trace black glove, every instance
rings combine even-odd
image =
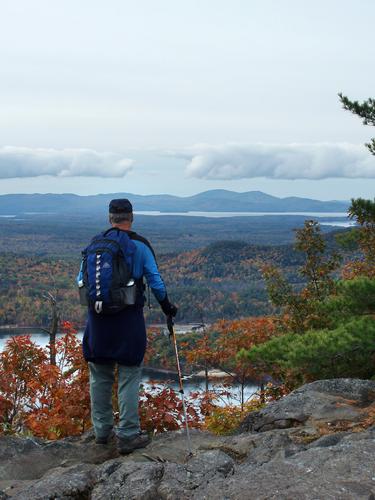
[[[167,295],[166,296],[163,300],[159,301],[159,303],[161,307],[163,312],[166,316],[170,316],[175,317],[177,313],[178,309],[175,305],[170,302]]]

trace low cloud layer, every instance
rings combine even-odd
[[[181,158],[187,159],[186,174],[191,177],[213,180],[226,180],[262,177],[274,179],[310,179],[315,180],[329,178],[375,178],[375,158],[369,154],[365,147],[361,145],[341,144],[323,144],[255,144],[247,145],[231,144],[219,146],[198,145],[176,155]]]
[[[77,176],[100,177],[123,177],[132,169],[133,161],[120,155],[112,153],[100,153],[96,151],[87,149],[66,149],[62,150],[48,149],[36,149],[20,147],[8,147],[0,147],[0,178],[4,179],[11,178],[34,177],[45,175],[64,177]]]

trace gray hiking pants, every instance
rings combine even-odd
[[[108,436],[113,428],[114,422],[112,403],[112,390],[114,382],[116,363],[110,364],[101,364],[89,362],[90,380],[91,417],[96,437],[104,437]],[[139,366],[131,366],[117,365],[118,369],[118,393],[119,415],[119,424],[116,430],[117,437],[131,437],[140,432],[139,414],[138,412],[139,396],[139,389],[140,385],[142,368]]]

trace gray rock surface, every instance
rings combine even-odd
[[[107,472],[104,478],[103,477],[92,492],[91,499],[95,500],[114,499],[154,499],[159,497],[158,488],[162,479],[164,471],[164,465],[155,463],[142,463],[130,462],[120,464],[111,474]]]
[[[249,415],[242,424],[240,432],[232,436],[218,437],[202,431],[192,431],[193,456],[187,457],[185,434],[181,431],[157,436],[148,447],[123,457],[117,455],[114,441],[107,446],[94,445],[92,433],[79,438],[50,442],[26,438],[0,437],[0,500],[8,498],[24,500],[51,499],[89,499],[93,500],[122,499],[178,500],[231,499],[325,500],[336,499],[375,500],[375,426],[359,432],[348,430],[321,436],[318,432],[320,423],[351,422],[357,425],[367,414],[367,410],[373,407],[375,399],[375,382],[345,379],[330,381],[320,381],[305,386],[258,412]]]
[[[58,441],[44,441],[39,439],[25,438],[20,438],[12,436],[5,436],[0,438],[0,481],[12,479],[27,480],[39,478],[53,467],[74,465],[81,462],[92,463],[101,463],[117,455],[113,446],[111,447],[99,447],[94,444],[94,436],[91,431],[82,438],[69,438]]]
[[[375,399],[375,381],[348,379],[334,379],[318,381],[305,385],[278,401],[269,405],[260,411],[249,414],[240,427],[239,432],[261,432],[273,429],[320,423],[343,421],[355,422],[361,418],[363,408],[373,403]]]
[[[96,478],[95,469],[93,465],[83,463],[65,468],[61,467],[57,468],[43,476],[40,480],[35,482],[13,497],[16,498],[22,498],[30,500],[43,500],[51,498],[89,498],[89,493],[93,488]]]
[[[335,499],[364,499],[369,500],[375,498],[375,430],[365,432],[353,439],[350,435],[334,446],[321,448],[315,447],[309,447],[289,457],[277,456],[259,467],[250,467],[246,464],[239,465],[235,475],[221,486],[219,493],[213,484],[206,491],[207,498],[217,499],[221,498],[278,499],[284,500],[289,499],[320,499],[324,500]],[[244,477],[247,472],[249,479],[248,483],[236,479]]]

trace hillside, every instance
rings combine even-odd
[[[291,244],[278,246],[249,244],[242,241],[217,241],[202,248],[183,252],[172,252],[159,255],[158,262],[161,273],[167,285],[170,297],[179,305],[178,321],[200,321],[202,312],[206,322],[224,318],[228,319],[249,316],[255,316],[272,313],[260,271],[260,265],[265,262],[273,264],[282,269],[287,279],[299,287],[302,283],[297,271],[302,262],[302,254],[296,252]],[[79,253],[73,256],[64,256],[30,255],[25,253],[12,257],[7,253],[0,253],[0,324],[45,325],[48,321],[49,310],[43,295],[49,290],[57,290],[62,316],[80,324],[84,321],[85,311],[78,303],[75,280],[79,265]],[[164,318],[157,303],[152,296],[152,309],[146,308],[145,313],[149,322],[164,322]],[[326,236],[328,247],[335,246],[334,232]]]
[[[170,296],[180,307],[178,321],[200,321],[201,307],[203,306],[205,320],[265,314],[270,312],[270,308],[259,269],[260,262],[272,262],[283,268],[287,276],[293,281],[298,282],[296,270],[301,261],[290,245],[277,247],[249,245],[238,241],[227,241],[212,244],[204,248],[180,253],[163,254],[158,259],[161,272],[167,284]],[[84,320],[85,311],[78,303],[75,280],[79,264],[79,255],[75,258],[67,257],[62,258],[42,256],[33,256],[25,254],[10,258],[9,254],[0,254],[0,324],[47,325],[49,310],[43,295],[49,290],[56,290],[62,317],[81,324]],[[149,321],[165,321],[157,303],[153,299],[153,308],[144,310]]]
[[[180,306],[179,321],[199,321],[201,305],[204,310],[205,320],[212,321],[221,318],[232,318],[253,315],[270,314],[270,307],[259,270],[261,261],[271,262],[281,268],[292,282],[299,283],[296,271],[300,261],[291,244],[294,237],[294,229],[302,226],[306,217],[302,216],[269,215],[265,216],[222,218],[191,217],[166,215],[161,217],[136,215],[134,229],[149,239],[156,251],[162,274],[167,284],[170,296]],[[79,212],[70,214],[27,214],[14,218],[0,217],[0,301],[0,324],[47,325],[49,310],[43,295],[53,288],[57,288],[63,316],[82,325],[85,313],[76,300],[75,280],[82,250],[94,235],[108,227],[107,217],[104,213],[97,216]],[[150,322],[165,321],[158,306],[154,303],[154,309],[145,311]],[[330,227],[322,225],[322,230],[327,233],[326,238],[333,242],[333,233]],[[225,191],[225,196],[230,197],[235,194]],[[327,221],[331,218],[321,218]]]
[[[222,241],[210,245],[205,248],[182,253],[177,255],[163,255],[160,259],[160,268],[169,286],[171,297],[181,306],[179,315],[182,320],[199,320],[201,310],[205,319],[210,321],[222,318],[233,318],[253,315],[270,314],[271,311],[260,270],[261,263],[271,262],[283,268],[286,274],[293,282],[298,283],[297,268],[301,263],[301,258],[293,249],[291,245],[276,247],[251,245],[238,241]]]
[[[295,228],[302,227],[306,216],[272,215],[213,218],[166,215],[157,217],[144,215],[135,215],[134,230],[150,240],[157,254],[181,252],[204,247],[216,241],[227,240],[239,240],[258,245],[278,245],[287,244],[293,241]],[[85,214],[79,212],[72,214],[27,214],[12,218],[0,216],[0,252],[13,252],[39,255],[75,257],[79,258],[81,250],[88,244],[92,236],[108,228],[108,218],[106,214]],[[326,222],[331,223],[339,219],[334,217],[320,217],[323,232],[330,232],[333,227],[322,225]]]

